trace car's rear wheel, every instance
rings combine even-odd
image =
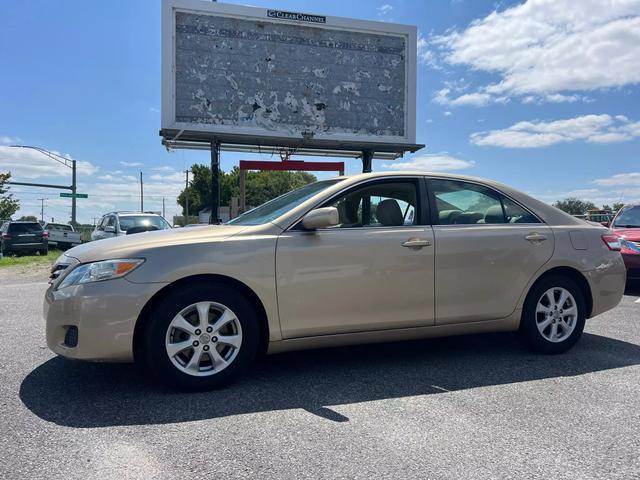
[[[583,292],[571,278],[558,275],[550,275],[537,281],[530,291],[525,302],[518,336],[530,349],[537,352],[554,354],[564,352],[572,347],[579,340],[584,328],[586,317],[586,304]]]
[[[223,386],[238,377],[254,359],[258,349],[258,318],[252,305],[241,293],[223,284],[197,284],[174,291],[160,301],[150,312],[144,331],[142,358],[146,367],[161,380],[172,385],[189,389],[210,389]]]

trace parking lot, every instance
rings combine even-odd
[[[89,364],[58,359],[46,348],[40,302],[46,287],[46,271],[11,276],[0,271],[0,371],[1,421],[0,478],[232,478],[639,478],[640,468],[640,287],[632,287],[619,307],[589,322],[583,339],[570,353],[558,356],[537,356],[524,351],[508,333],[292,353],[264,358],[246,377],[225,390],[192,394],[176,392],[154,384],[131,365]]]

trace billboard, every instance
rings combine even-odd
[[[193,0],[164,0],[163,6],[162,49],[162,134],[166,136],[180,134],[181,138],[195,138],[239,136],[249,143],[259,143],[267,137],[275,144],[280,139],[305,138],[328,146],[356,142],[394,145],[396,150],[415,142],[416,28],[411,26]]]

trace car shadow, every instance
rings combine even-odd
[[[611,338],[588,334],[568,353],[553,356],[537,355],[524,350],[509,334],[490,334],[377,345],[367,345],[291,353],[262,357],[241,380],[224,389],[207,392],[191,393],[169,390],[150,380],[132,364],[96,364],[70,361],[59,357],[51,359],[30,372],[21,384],[20,397],[26,407],[43,420],[70,427],[94,427],[174,423],[260,412],[299,408],[333,421],[349,421],[346,417],[333,410],[331,406],[410,396],[430,394],[582,374],[640,364],[640,346]]]

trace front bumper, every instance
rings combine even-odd
[[[142,309],[151,297],[165,285],[160,283],[135,283],[128,281],[126,277],[110,280],[68,287],[55,291],[52,286],[46,291],[44,303],[44,317],[46,321],[47,346],[55,353],[68,358],[97,361],[126,362],[133,360],[133,336],[136,322]],[[70,346],[64,342],[68,331],[73,325],[77,328],[77,346]]]
[[[640,279],[640,253],[627,253],[623,252],[622,255],[627,271],[628,278],[636,280]]]

